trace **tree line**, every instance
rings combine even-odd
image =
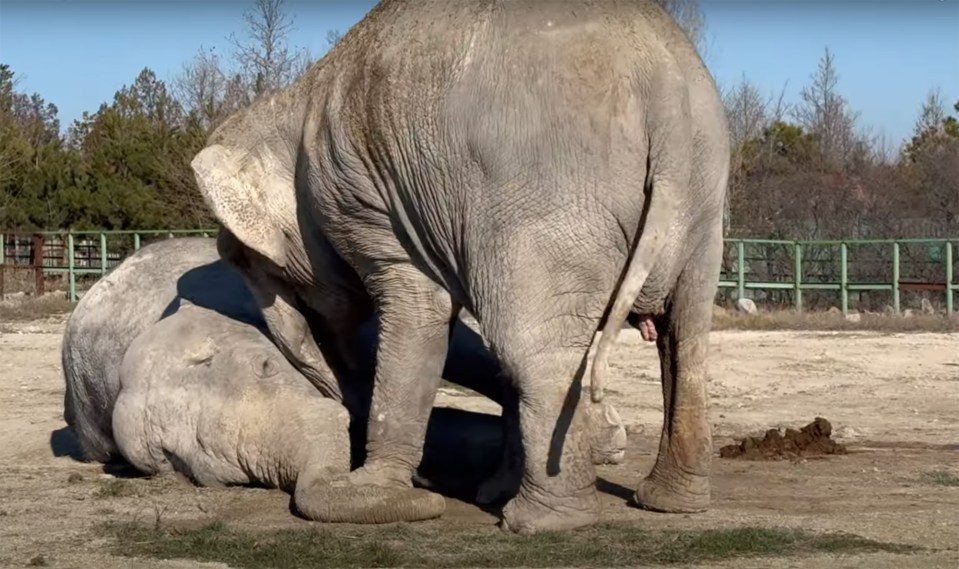
[[[315,60],[308,51],[288,45],[293,21],[280,0],[256,0],[244,19],[245,31],[228,39],[233,51],[225,55],[203,47],[173,78],[163,79],[147,67],[108,102],[62,129],[56,106],[37,94],[20,91],[15,70],[0,62],[0,228],[20,230],[51,229],[192,229],[215,225],[200,198],[189,165],[212,129],[230,115],[267,93],[293,83]],[[783,94],[765,94],[745,76],[737,85],[721,86],[730,127],[732,155],[726,217],[727,235],[792,239],[959,236],[959,101],[949,107],[936,89],[919,106],[913,135],[894,151],[889,141],[860,127],[857,114],[842,94],[835,57],[827,48],[795,104],[785,104]],[[706,50],[705,21],[696,0],[656,0],[672,13],[702,54]],[[326,39],[331,46],[341,39],[339,32],[330,32]]]

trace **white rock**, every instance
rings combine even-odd
[[[758,310],[755,303],[752,299],[746,298],[741,298],[736,301],[736,309],[741,312],[749,314],[756,314]]]

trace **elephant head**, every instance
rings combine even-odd
[[[263,99],[233,116],[210,136],[210,144],[191,161],[201,195],[223,227],[218,237],[218,247],[221,257],[240,271],[257,300],[275,342],[282,352],[323,394],[346,404],[352,412],[361,408],[344,389],[345,378],[360,364],[353,355],[355,333],[373,309],[357,276],[340,258],[322,234],[303,222],[296,187],[297,148],[284,141],[297,140],[284,125],[294,124],[298,115],[295,111],[295,90]]]

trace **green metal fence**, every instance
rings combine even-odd
[[[70,301],[75,302],[78,298],[77,290],[78,282],[85,278],[99,278],[105,275],[128,255],[150,241],[179,237],[210,237],[216,235],[217,229],[200,230],[149,230],[127,231],[90,231],[40,232],[35,234],[43,237],[43,273],[49,276],[63,276],[67,282],[67,294]],[[0,233],[0,267],[27,268],[25,263],[9,262],[11,233]]]
[[[897,312],[923,298],[929,303],[938,303],[949,314],[954,314],[959,286],[955,256],[959,243],[959,237],[950,239],[911,239],[804,241],[756,239],[726,239],[721,278],[717,295],[726,299],[751,298],[761,303],[793,307],[797,310],[816,310],[838,305],[844,314],[855,304],[857,308],[875,309],[880,305]],[[214,236],[216,229],[201,230],[173,230],[81,232],[42,232],[44,275],[66,277],[69,300],[76,301],[78,281],[98,278],[106,274],[129,254],[151,240],[187,236]],[[18,267],[16,258],[10,264],[10,235],[0,233],[0,267]]]
[[[954,313],[959,281],[956,271],[955,254],[959,243],[957,239],[916,239],[797,241],[753,239],[726,239],[723,267],[719,293],[734,292],[736,298],[749,297],[751,292],[761,292],[774,304],[788,304],[801,311],[810,295],[815,295],[819,304],[838,302],[843,314],[850,312],[850,301],[855,295],[859,303],[873,309],[880,303],[899,313],[905,297],[925,298],[932,303],[940,301],[948,314]],[[750,255],[750,249],[761,253]]]

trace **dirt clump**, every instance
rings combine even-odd
[[[747,437],[737,444],[731,444],[720,448],[720,458],[750,460],[777,460],[846,453],[846,447],[830,438],[832,427],[829,421],[821,417],[816,417],[814,421],[798,430],[787,428],[783,434],[777,429],[769,429],[763,438]]]

